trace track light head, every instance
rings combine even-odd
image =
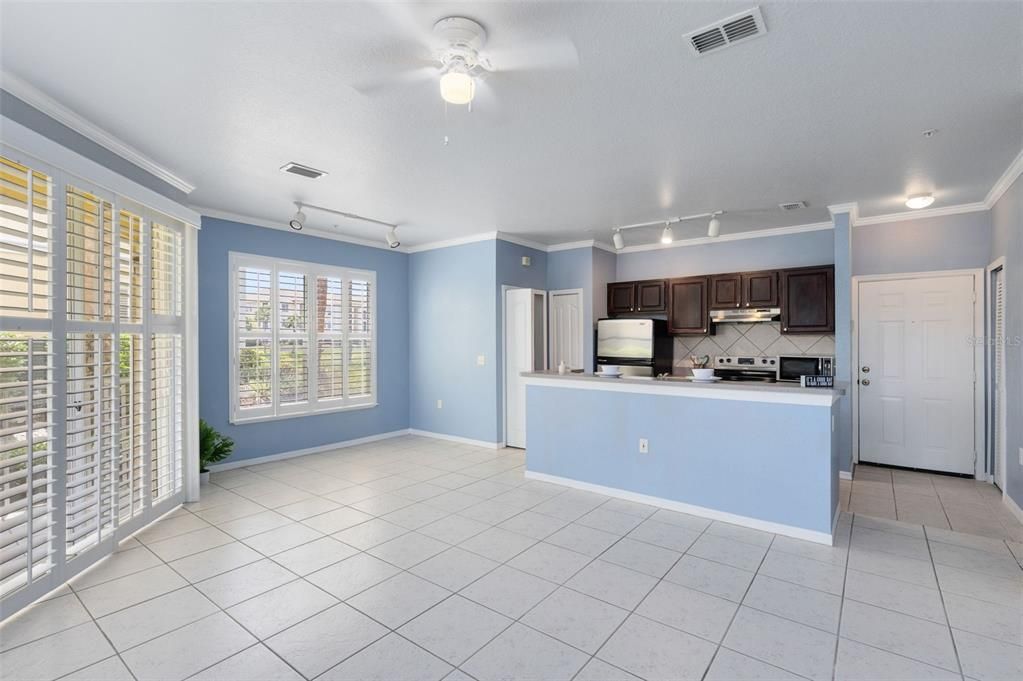
[[[613,234],[612,239],[614,247],[617,251],[623,249],[625,245],[623,236],[620,230],[616,229]]]
[[[662,244],[671,244],[673,241],[673,232],[670,223],[666,222],[664,228],[662,232],[661,241]]]
[[[721,223],[716,214],[711,219],[708,225],[708,237],[715,238],[719,236],[720,232]]]
[[[390,248],[396,248],[400,246],[400,242],[397,236],[396,231],[396,227],[391,227],[387,232],[386,236],[386,240]]]
[[[301,205],[298,204],[298,209],[288,224],[294,231],[300,231],[303,229],[306,219],[306,215],[301,209]]]

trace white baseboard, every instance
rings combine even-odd
[[[1014,516],[1023,524],[1023,509],[1003,490],[1002,498],[1003,502]]]
[[[503,443],[486,441],[473,439],[441,433],[416,429],[409,429],[408,433],[412,435],[466,444],[491,449],[499,449],[504,447]]]
[[[576,480],[527,470],[524,474],[526,478],[553,483],[586,491],[590,491],[625,500],[658,507],[751,528],[831,546],[833,534],[748,517],[681,502]]]
[[[408,435],[410,430],[403,429],[380,434],[302,449],[223,463],[210,466],[210,471],[215,472],[261,464],[330,451],[335,449],[351,447],[386,439]]]
[[[848,471],[840,471],[839,474],[840,479],[848,480],[852,480],[853,478],[853,473]]]

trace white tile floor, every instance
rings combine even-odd
[[[522,454],[409,437],[217,474],[199,504],[191,504],[125,543],[116,555],[0,628],[0,668],[4,679],[302,680],[516,679],[582,681],[654,679],[973,679],[980,681],[1023,678],[1023,544],[857,514],[842,514],[838,546],[828,547],[524,479]]]
[[[925,525],[940,530],[949,530],[1023,543],[1023,524],[1003,504],[1001,491],[991,483],[939,474],[887,468],[863,464],[855,467],[853,481],[842,480],[840,486],[843,511]]]

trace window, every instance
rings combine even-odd
[[[59,170],[21,158],[0,155],[0,444],[0,611],[11,614],[112,552],[117,542],[184,501],[184,301],[186,224]]]
[[[231,402],[232,422],[238,423],[376,406],[376,346],[375,273],[237,253],[231,253],[231,330],[232,374]]]

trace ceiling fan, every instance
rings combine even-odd
[[[469,106],[470,110],[478,88],[485,79],[502,72],[544,70],[570,70],[578,67],[578,56],[574,45],[567,37],[531,42],[507,48],[487,46],[487,32],[481,24],[470,18],[453,16],[440,19],[434,24],[431,31],[425,31],[407,15],[396,17],[405,28],[411,29],[420,45],[423,57],[410,61],[408,69],[361,82],[353,86],[359,92],[369,95],[384,89],[422,81],[438,80],[441,97],[448,103]],[[388,3],[382,6],[392,8],[390,12],[394,17],[394,5]]]

